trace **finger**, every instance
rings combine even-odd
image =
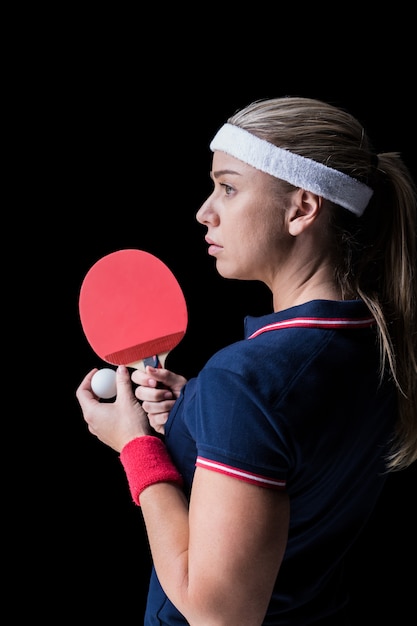
[[[131,376],[129,371],[127,367],[123,365],[118,365],[116,372],[116,380],[118,395],[119,397],[119,392],[130,395],[132,394]]]
[[[97,372],[98,368],[92,368],[94,369],[90,370],[79,385],[78,389],[91,389],[91,380],[95,373]]]
[[[131,379],[135,384],[143,386],[151,387],[155,388],[158,384],[158,380],[156,378],[150,377],[149,372],[137,369],[132,372]]]
[[[148,415],[155,415],[159,414],[164,413],[168,414],[174,405],[176,400],[170,400],[172,401],[154,402],[145,401],[141,404],[143,409]]]
[[[151,388],[142,386],[138,386],[135,390],[135,394],[137,398],[141,401],[157,402],[161,402],[165,400],[170,400],[174,399],[174,394],[170,390],[163,388]]]
[[[134,406],[139,405],[135,396],[135,392],[132,385],[131,376],[129,369],[123,365],[119,365],[116,371],[116,377],[117,395],[116,402],[119,407],[124,407],[126,408]]]
[[[177,380],[178,376],[169,370],[164,368],[157,368],[150,366],[146,366],[146,372],[150,378],[155,380],[159,383],[168,388],[172,386],[175,382]]]
[[[76,391],[76,396],[80,404],[83,405],[86,401],[96,397],[91,388],[91,381],[94,375],[98,370],[97,368],[94,368],[86,375],[80,384]]]
[[[149,422],[153,429],[157,432],[161,434],[164,434],[165,430],[165,424],[168,418],[168,414],[160,414],[157,416],[149,416]]]

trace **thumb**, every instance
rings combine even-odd
[[[138,407],[142,408],[135,396],[131,378],[131,374],[128,368],[123,365],[119,365],[116,371],[116,375],[117,397],[116,402],[123,411],[129,411],[133,408],[134,412],[136,412]]]
[[[128,394],[129,396],[133,395],[131,378],[130,373],[127,367],[123,365],[119,365],[116,371],[116,375],[117,395],[119,396],[120,393],[124,395]]]

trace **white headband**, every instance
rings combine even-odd
[[[246,163],[259,170],[286,181],[293,185],[321,196],[347,209],[358,216],[362,215],[373,193],[371,188],[355,179],[339,171],[313,160],[278,147],[262,139],[235,125],[226,123],[219,130],[210,144],[210,148],[213,152],[217,150],[224,152]]]

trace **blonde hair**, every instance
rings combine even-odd
[[[375,153],[364,129],[357,119],[343,109],[315,99],[296,97],[284,97],[253,102],[226,120],[275,145],[338,170],[370,186],[374,193],[363,215],[359,217],[336,205],[330,218],[334,241],[332,248],[335,262],[335,277],[345,298],[362,298],[372,312],[377,322],[380,351],[381,377],[388,371],[395,383],[398,395],[398,423],[387,464],[389,470],[402,470],[417,460],[417,193],[415,184],[408,169],[397,152]]]

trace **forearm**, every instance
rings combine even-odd
[[[190,626],[228,626],[232,623],[239,623],[239,626],[256,626],[261,624],[262,620],[257,621],[251,616],[241,614],[244,603],[237,610],[231,595],[226,592],[226,586],[219,588],[222,574],[218,571],[218,577],[211,577],[199,567],[193,567],[190,562],[189,537],[189,521],[188,504],[184,495],[180,489],[168,483],[158,483],[143,491],[141,497],[141,505],[154,565],[159,581],[169,599],[186,619]],[[207,570],[212,570],[211,565],[207,563]]]
[[[156,573],[167,596],[192,626],[230,626],[231,622],[243,626],[255,626],[262,623],[277,572],[276,558],[271,558],[271,545],[275,548],[277,534],[275,526],[276,515],[260,515],[258,502],[262,509],[273,506],[274,511],[278,504],[268,491],[207,470],[197,470],[194,480],[193,496],[189,505],[183,490],[182,478],[175,467],[162,441],[154,436],[137,438],[128,443],[121,452],[121,460],[125,469],[133,499],[141,507]],[[253,514],[246,523],[242,523],[247,513],[246,503],[254,497]],[[235,515],[229,506],[219,506],[219,499],[226,503],[234,499],[239,504]],[[258,561],[264,572],[255,571],[249,566]],[[275,522],[265,527],[271,517]]]
[[[146,436],[133,439],[122,448],[120,459],[124,468],[133,500],[137,505],[141,506],[153,560],[159,579],[167,595],[180,611],[181,599],[187,595],[188,573],[189,522],[188,503],[182,488],[183,484],[182,477],[174,465],[162,440],[154,436]]]
[[[187,604],[188,588],[189,523],[188,502],[182,490],[173,484],[161,482],[150,486],[142,492],[140,500],[142,513],[144,520],[153,561],[159,580],[165,592],[172,602],[180,612],[184,611]]]
[[[155,569],[162,587],[170,600],[191,626],[229,626],[234,623],[243,626],[261,626],[277,572],[274,564],[272,575],[265,575],[269,567],[261,552],[256,559],[249,556],[251,563],[258,563],[264,569],[250,568],[243,553],[241,566],[236,569],[228,566],[227,545],[216,541],[217,532],[214,528],[214,536],[205,530],[211,526],[210,515],[206,515],[207,527],[198,522],[192,533],[193,525],[187,501],[182,491],[177,487],[168,483],[158,483],[143,491],[141,497],[141,506]],[[208,541],[203,541],[200,532],[206,537]],[[229,544],[233,544],[234,539],[230,539]],[[231,535],[238,534],[232,530]]]

